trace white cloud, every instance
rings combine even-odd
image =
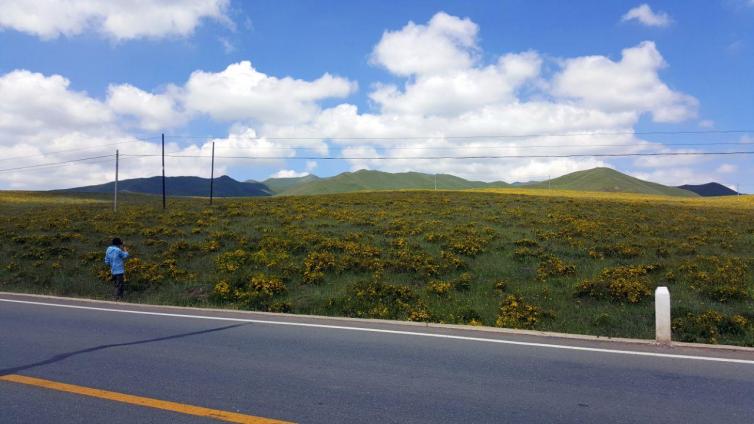
[[[724,163],[719,166],[716,171],[718,173],[726,174],[730,174],[734,173],[738,171],[738,167],[737,166],[732,164]]]
[[[672,90],[661,81],[657,71],[667,65],[653,43],[646,42],[625,50],[621,61],[615,62],[603,56],[576,57],[559,62],[561,68],[549,81],[539,72],[544,59],[536,52],[502,54],[490,66],[480,63],[481,52],[476,43],[478,28],[472,21],[439,13],[426,25],[410,23],[399,31],[386,31],[372,53],[372,62],[407,80],[403,89],[394,84],[376,84],[369,96],[379,108],[378,113],[362,113],[355,105],[343,104],[321,111],[305,123],[285,124],[265,123],[261,132],[276,137],[310,137],[341,138],[333,142],[343,147],[343,156],[361,158],[348,160],[352,169],[412,170],[449,173],[481,180],[527,180],[607,164],[603,161],[588,157],[552,158],[484,158],[488,156],[541,156],[617,152],[634,153],[658,146],[630,136],[611,136],[598,133],[630,132],[643,114],[650,112],[656,122],[679,121],[695,116],[697,101],[693,97]],[[565,137],[483,137],[490,135],[593,133],[585,135]],[[477,158],[464,160],[441,159],[445,156],[472,156]],[[529,81],[527,100],[519,92]],[[430,160],[412,159],[421,156],[438,157]],[[406,136],[404,140],[378,140]]]
[[[617,63],[604,56],[591,56],[569,59],[564,62],[564,69],[553,79],[553,94],[560,97],[577,99],[586,106],[597,108],[604,111],[625,111],[637,113],[650,112],[655,122],[677,122],[694,117],[697,112],[698,102],[694,97],[672,90],[659,79],[658,71],[667,65],[653,42],[645,41],[634,47],[622,50],[622,59]]]
[[[326,74],[313,81],[306,81],[289,77],[279,78],[267,75],[254,69],[250,61],[243,61],[228,66],[224,71],[216,72],[194,71],[181,91],[180,97],[187,110],[208,114],[217,121],[233,121],[244,120],[275,123],[294,123],[305,122],[317,114],[319,110],[317,102],[324,99],[346,97],[357,89],[356,83],[343,78]]]
[[[203,19],[210,19],[232,25],[226,14],[230,0],[170,0],[166,1],[144,0],[109,0],[105,1],[89,0],[5,0],[0,3],[0,28],[12,29],[34,35],[44,39],[78,35],[90,30],[100,33],[117,40],[126,40],[140,38],[159,38],[169,36],[186,36],[191,34]]]
[[[672,22],[672,20],[668,14],[664,12],[654,12],[648,4],[643,4],[634,8],[630,9],[627,13],[622,16],[621,21],[625,22],[628,21],[635,20],[646,26],[661,27],[668,27]]]
[[[675,166],[670,166],[657,169],[647,172],[629,172],[630,175],[648,181],[655,182],[670,186],[678,186],[686,184],[704,184],[715,181],[720,181],[719,176],[712,172],[701,172],[697,169],[691,167]]]
[[[300,172],[298,172],[294,170],[283,169],[271,175],[269,178],[294,178],[303,177],[309,175],[309,173],[304,171]]]
[[[152,92],[126,84],[109,86],[108,98],[103,102],[71,89],[66,78],[16,71],[0,77],[0,98],[12,100],[0,103],[0,157],[36,154],[55,149],[75,147],[91,148],[87,153],[111,153],[115,147],[101,148],[109,140],[128,140],[124,152],[160,152],[156,145],[132,139],[124,132],[132,123],[149,130],[185,124],[189,119],[208,117],[218,122],[232,124],[227,137],[186,145],[171,144],[169,152],[198,158],[169,158],[168,174],[207,175],[212,141],[216,144],[218,173],[260,162],[284,168],[283,174],[298,175],[315,170],[317,163],[309,160],[304,170],[291,170],[284,160],[301,154],[300,148],[318,155],[343,155],[351,168],[449,173],[477,180],[528,181],[609,164],[599,158],[579,155],[663,151],[661,144],[651,143],[629,134],[643,115],[650,114],[657,122],[675,122],[695,116],[698,101],[692,97],[669,88],[658,75],[665,63],[653,42],[646,42],[624,50],[619,62],[603,56],[577,57],[546,63],[555,67],[554,73],[540,72],[547,56],[532,51],[507,53],[482,61],[485,56],[476,43],[478,28],[472,21],[439,13],[424,26],[411,23],[399,31],[386,31],[372,53],[372,61],[403,81],[393,85],[377,84],[369,94],[376,107],[366,112],[349,103],[323,108],[322,101],[349,96],[356,88],[355,82],[326,73],[315,81],[268,75],[255,69],[249,61],[237,62],[218,72],[194,71],[183,85],[169,85],[164,91]],[[111,164],[79,164],[48,173],[47,185],[68,186],[108,181]],[[644,166],[649,177],[687,176],[677,169],[690,169],[700,159],[636,161],[633,166]],[[124,161],[125,176],[144,176],[159,173],[159,158],[129,158]],[[45,174],[38,172],[39,180],[24,179],[24,173],[0,174],[0,185],[28,183],[27,188],[42,186]],[[50,155],[23,163],[48,162],[60,156]]]
[[[711,129],[715,127],[715,122],[712,120],[704,119],[706,120],[700,120],[698,124],[700,128]]]
[[[440,12],[435,15],[427,25],[418,25],[410,21],[404,28],[398,31],[385,31],[380,41],[375,47],[372,53],[371,62],[384,67],[394,74],[404,76],[420,74],[445,73],[449,71],[469,68],[476,60],[476,38],[479,27],[468,18],[463,19]]]
[[[69,90],[70,81],[59,75],[46,76],[39,73],[34,73],[24,70],[15,70],[0,77],[0,132],[11,131],[30,134],[44,134],[54,129],[78,130],[107,124],[113,122],[114,116],[103,103],[89,97],[85,93]]]
[[[185,123],[187,118],[184,114],[177,110],[177,106],[173,97],[168,94],[154,94],[146,92],[129,84],[109,85],[107,104],[116,113],[135,117],[138,121],[138,127],[148,130],[157,130],[177,127]]]
[[[403,92],[393,85],[379,86],[370,94],[370,98],[380,105],[383,112],[392,113],[452,115],[471,110],[481,106],[497,103],[508,103],[516,100],[516,91],[523,83],[538,76],[542,60],[534,51],[520,54],[508,54],[501,57],[495,65],[476,68],[458,69],[444,73],[437,73],[417,76],[415,80],[408,82]]]

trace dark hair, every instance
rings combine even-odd
[[[116,246],[120,246],[124,244],[123,243],[121,239],[117,237],[112,240],[112,245]]]

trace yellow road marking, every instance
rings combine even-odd
[[[225,411],[206,408],[150,398],[68,384],[42,379],[12,374],[0,376],[0,380],[65,392],[130,404],[159,409],[190,415],[205,417],[227,422],[249,424],[293,424],[289,422],[247,415]]]

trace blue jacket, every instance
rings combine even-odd
[[[105,264],[111,266],[111,274],[116,275],[125,273],[124,260],[130,257],[128,253],[113,245],[108,247],[106,251],[104,260]]]

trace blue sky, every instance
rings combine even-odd
[[[746,145],[679,146],[675,144],[754,142],[754,133],[644,134],[651,132],[749,130],[754,126],[754,2],[747,0],[636,2],[488,1],[424,1],[396,2],[187,0],[175,8],[165,2],[136,7],[120,0],[91,5],[90,1],[76,0],[68,10],[34,6],[44,2],[10,0],[0,5],[0,99],[0,170],[109,154],[117,147],[124,154],[156,154],[156,139],[135,140],[164,132],[176,155],[203,156],[214,139],[220,156],[289,157],[285,160],[218,159],[219,170],[239,179],[314,173],[323,176],[364,167],[394,171],[445,172],[479,180],[519,180],[540,179],[594,166],[611,166],[636,176],[668,184],[701,183],[713,179],[754,193],[752,156],[623,158],[585,157],[589,154],[754,150]],[[46,188],[104,182],[112,178],[111,163],[106,158],[67,165],[0,172],[0,188]],[[575,158],[456,160],[414,160],[421,156],[538,155],[577,154]],[[168,174],[207,174],[207,161],[202,158],[168,158]],[[155,158],[133,157],[123,162],[125,177],[159,174]],[[324,156],[387,158],[372,160],[307,160],[294,158]],[[554,137],[478,138],[484,135],[519,135],[523,134],[558,135]],[[382,140],[343,140],[373,136]]]

